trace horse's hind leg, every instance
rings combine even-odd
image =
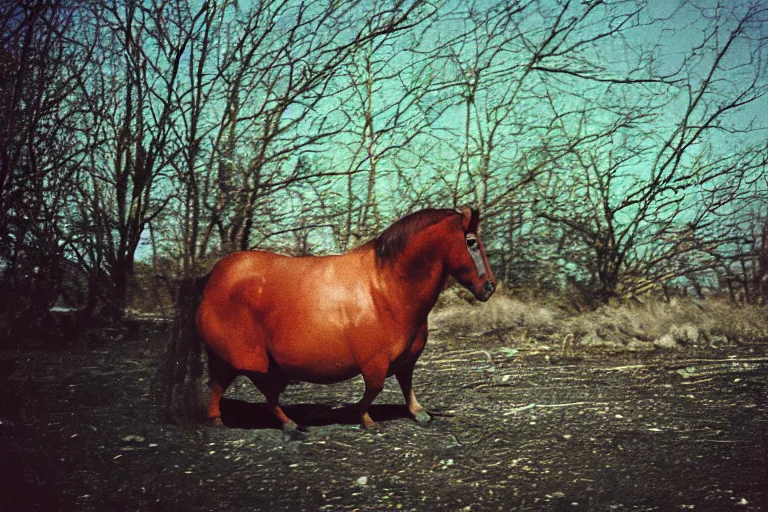
[[[210,392],[210,399],[208,413],[208,419],[215,425],[222,425],[220,405],[221,399],[228,387],[237,375],[235,368],[208,349],[209,384]]]

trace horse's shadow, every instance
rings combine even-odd
[[[342,406],[321,403],[315,404],[282,404],[283,411],[298,424],[304,427],[317,427],[333,425],[360,425],[360,420],[358,409],[354,404]],[[224,397],[221,401],[221,419],[225,426],[246,429],[280,429],[281,425],[271,412],[266,403],[252,403]],[[374,404],[369,407],[369,412],[374,421],[381,422],[403,419],[412,419],[406,405],[392,404]]]

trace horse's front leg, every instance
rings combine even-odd
[[[396,373],[396,377],[399,383],[409,411],[416,421],[422,425],[428,423],[431,419],[431,417],[417,400],[412,386],[413,372],[415,367],[416,359],[415,357],[412,362],[408,362],[407,366],[400,371]]]
[[[427,324],[425,323],[421,327],[409,350],[408,358],[395,374],[399,383],[409,411],[416,421],[421,424],[427,424],[431,419],[431,417],[416,399],[412,384],[414,368],[418,359],[425,347],[428,334]]]

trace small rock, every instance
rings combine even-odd
[[[748,505],[750,503],[744,498],[742,498],[738,503],[737,501],[737,505],[744,506]]]
[[[366,486],[368,483],[368,477],[366,476],[362,476],[356,480],[356,485],[361,486]]]
[[[125,444],[140,444],[144,442],[145,438],[141,436],[135,435],[127,435],[122,438],[122,442]]]

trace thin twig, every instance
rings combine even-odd
[[[533,403],[525,406],[514,408],[502,414],[506,416],[534,408],[557,408],[566,407],[587,405],[591,406],[604,405],[610,405],[610,402],[574,402],[572,403],[548,404],[539,404]]]
[[[714,380],[714,376],[710,378],[702,379],[694,381],[684,382],[681,383],[681,385],[689,385],[687,386],[708,382]]]
[[[621,366],[616,367],[598,368],[591,369],[594,372],[607,372],[662,367],[671,368],[675,368],[688,366],[692,364],[703,364],[701,363],[714,364],[741,363],[768,363],[768,358],[764,357],[754,357],[752,358],[739,358],[717,359],[690,359],[674,361],[674,363],[666,362]]]

